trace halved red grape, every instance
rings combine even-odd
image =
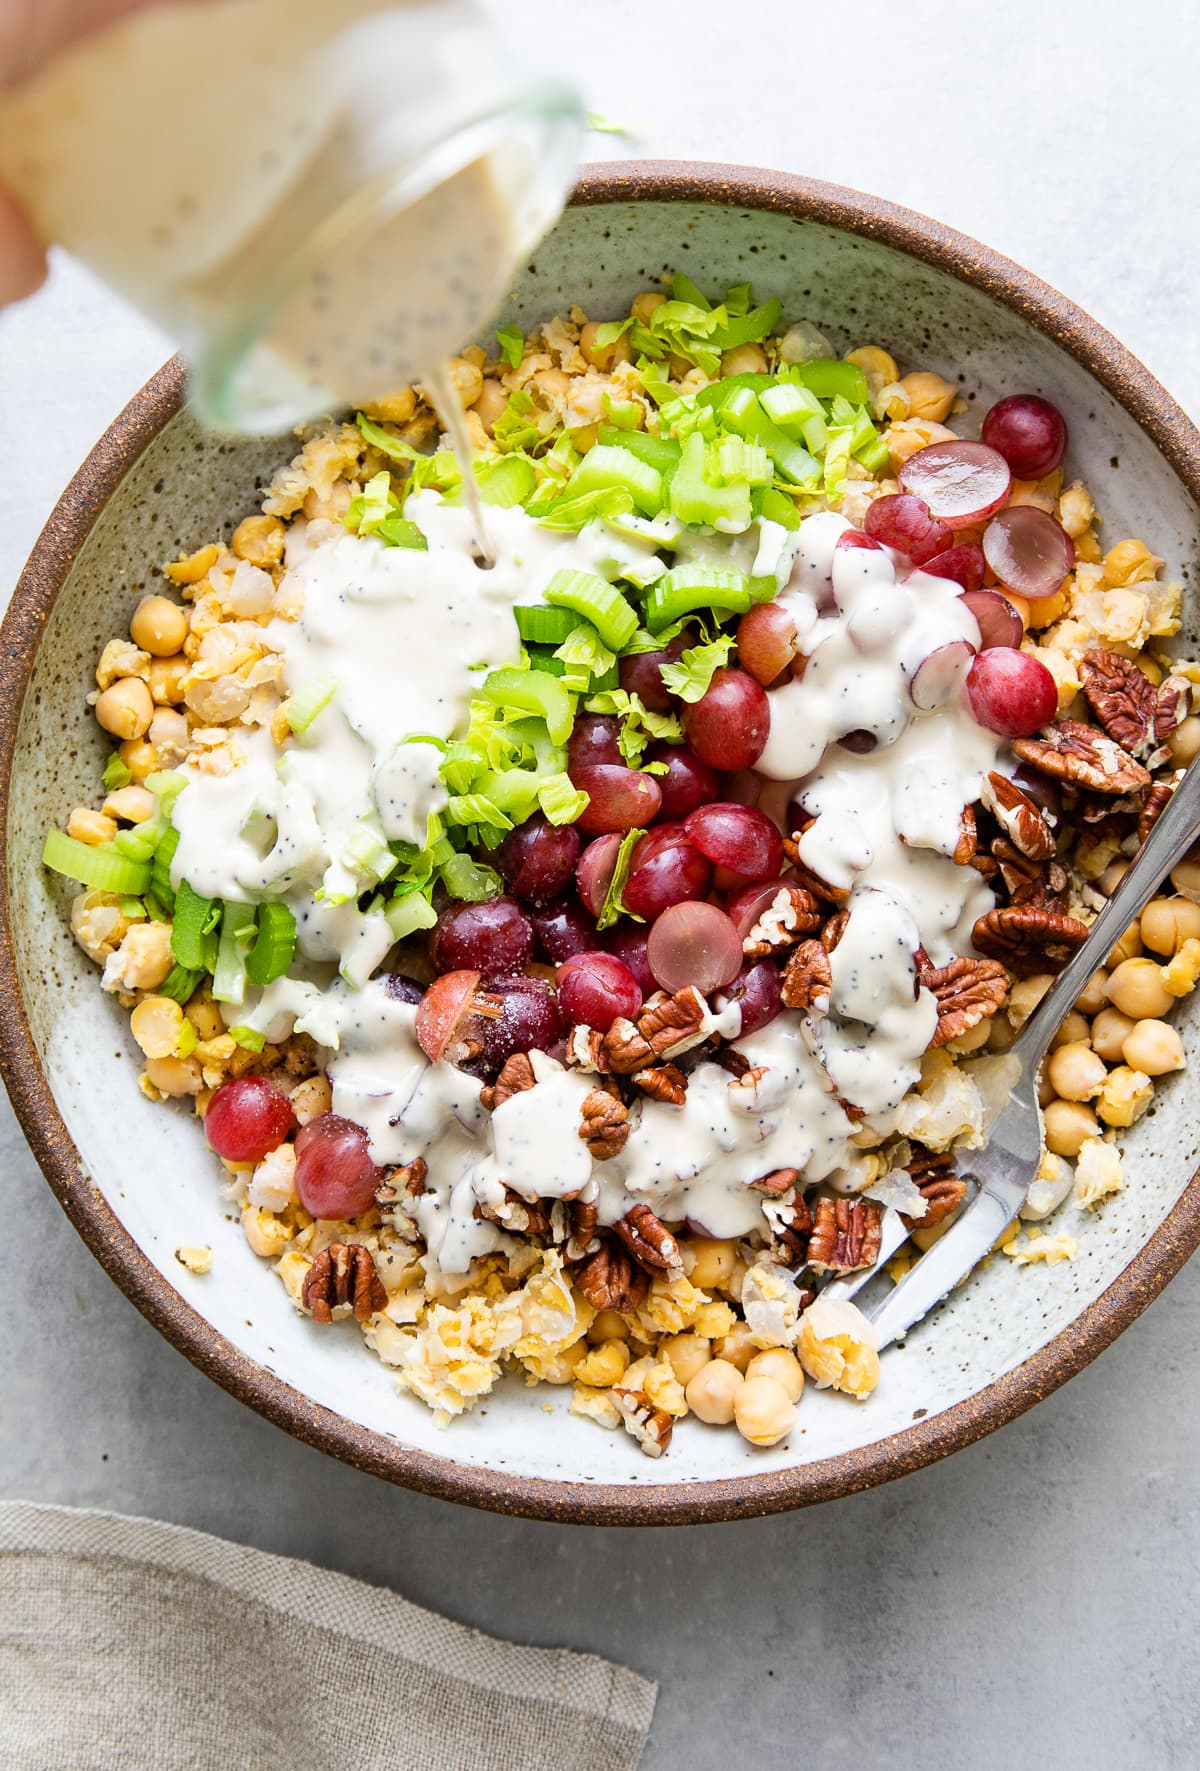
[[[588,844],[583,851],[576,869],[577,890],[585,907],[595,919],[600,916],[613,875],[621,843],[620,833],[609,833]]]
[[[770,725],[770,708],[765,690],[748,672],[725,665],[715,671],[709,688],[698,702],[684,705],[683,726],[688,744],[701,761],[716,769],[732,771],[751,767],[758,759],[765,745]]]
[[[744,885],[725,901],[724,909],[743,940],[747,937],[765,912],[773,903],[780,892],[787,889],[793,882],[781,877]]]
[[[687,746],[658,742],[647,748],[644,761],[664,764],[667,773],[654,775],[662,795],[659,819],[679,820],[697,807],[716,798],[721,788],[717,772],[701,761]]]
[[[942,520],[951,530],[965,527],[984,519],[1002,506],[1011,486],[1011,474],[1003,455],[985,444],[961,438],[934,443],[915,453],[902,467],[899,476],[902,487],[925,501],[932,514]]]
[[[797,629],[795,619],[786,606],[776,601],[755,605],[742,616],[737,627],[737,651],[739,663],[760,685],[767,686],[791,666],[797,652]]]
[[[538,944],[549,959],[557,964],[593,947],[595,939],[594,917],[589,917],[581,904],[574,897],[565,897],[552,903],[530,911],[530,918]]]
[[[967,696],[974,718],[985,728],[1007,738],[1030,736],[1054,718],[1058,703],[1058,693],[1054,678],[1044,664],[1027,652],[996,648],[979,653],[973,662],[967,677]]]
[[[648,930],[643,926],[622,923],[610,930],[605,937],[606,949],[622,961],[634,977],[645,998],[658,989],[647,959]]]
[[[1000,400],[987,413],[982,426],[982,440],[1003,455],[1015,476],[1025,480],[1036,480],[1050,473],[1060,464],[1066,449],[1068,434],[1063,416],[1052,403],[1037,395],[1019,393]]]
[[[964,590],[972,592],[979,590],[983,584],[986,564],[982,549],[976,541],[959,542],[924,562],[920,569],[927,574],[952,580],[961,584]]]
[[[652,711],[667,712],[675,706],[675,698],[662,682],[661,669],[663,665],[677,661],[683,651],[697,643],[694,630],[685,629],[663,649],[621,658],[618,665],[620,687],[628,694],[638,696],[644,707]]]
[[[647,958],[654,976],[660,987],[673,993],[692,985],[704,995],[732,981],[740,971],[743,957],[741,940],[728,916],[716,906],[702,902],[681,902],[666,909],[655,922],[648,939]]]
[[[946,706],[957,695],[975,655],[975,648],[963,639],[956,639],[937,648],[920,662],[909,683],[909,693],[915,707],[927,712]]]
[[[1014,648],[1019,646],[1024,635],[1024,628],[1019,614],[1007,598],[997,592],[989,590],[973,590],[964,593],[959,600],[968,608],[978,624],[981,638],[980,651],[998,647]]]
[[[988,564],[1000,582],[1021,596],[1035,600],[1055,595],[1074,565],[1075,553],[1073,541],[1054,517],[1034,506],[1018,505],[1006,509],[992,519],[983,533],[983,551]]]
[[[714,998],[714,1006],[721,1011],[734,1001],[740,1006],[742,1016],[740,1034],[744,1036],[757,1032],[777,1017],[783,1009],[780,971],[775,965],[766,960],[744,966],[731,984]]]
[[[528,961],[533,950],[533,930],[529,918],[512,896],[503,895],[480,903],[454,903],[441,912],[432,936],[431,957],[438,972],[454,972],[466,969],[520,970]]]
[[[295,1143],[296,1153],[295,1184],[300,1203],[313,1217],[323,1219],[348,1219],[356,1216],[372,1207],[381,1173],[371,1159],[367,1132],[354,1121],[328,1112],[308,1122],[298,1133]]]
[[[563,1019],[554,989],[540,979],[518,974],[513,976],[487,979],[481,987],[488,996],[500,999],[500,1015],[474,1016],[470,1025],[471,1037],[479,1043],[481,1065],[491,1072],[498,1071],[513,1052],[535,1050],[548,1051],[564,1032]]]
[[[762,879],[777,874],[783,862],[782,838],[777,828],[765,814],[756,809],[728,802],[717,802],[699,808],[686,819],[685,828],[690,841],[713,863],[745,879]]]
[[[582,847],[579,831],[574,825],[553,826],[539,811],[510,832],[496,853],[496,864],[512,895],[530,904],[543,904],[559,895],[571,881]]]
[[[661,808],[662,794],[655,777],[624,765],[602,764],[572,770],[571,778],[575,786],[589,795],[589,802],[578,819],[578,827],[589,834],[623,832],[650,824]]]
[[[619,748],[620,721],[616,717],[581,713],[576,719],[567,744],[568,771],[573,773],[575,769],[603,764],[623,765],[624,761]]]
[[[415,1021],[415,1037],[428,1058],[436,1062],[457,1037],[460,1028],[472,1011],[481,976],[477,969],[466,969],[446,973],[434,980],[421,999]]]
[[[575,956],[558,969],[557,983],[560,1007],[569,1022],[585,1024],[600,1032],[607,1032],[619,1016],[630,1019],[637,1015],[643,1000],[643,992],[634,974],[622,960],[610,952],[593,950]]]
[[[219,1086],[209,1101],[204,1118],[205,1133],[211,1147],[221,1157],[230,1162],[257,1162],[278,1147],[284,1140],[293,1123],[293,1111],[287,1096],[272,1082],[260,1075],[248,1075],[227,1081]]]
[[[950,547],[953,539],[949,526],[933,515],[923,500],[909,492],[882,496],[873,501],[866,512],[864,528],[868,536],[904,554],[918,566]]]
[[[852,529],[848,529],[842,533],[835,545],[835,551],[858,550],[881,551],[881,543],[865,533]]]
[[[630,873],[622,892],[622,900],[628,912],[652,922],[671,906],[704,898],[709,890],[712,878],[712,865],[687,839],[679,826],[669,826],[649,833],[635,848]]]

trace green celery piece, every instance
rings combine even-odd
[[[205,974],[201,971],[187,968],[177,963],[173,967],[166,979],[158,988],[156,993],[184,1005],[189,1001]]]
[[[214,917],[219,918],[219,900],[200,897],[185,880],[181,882],[176,894],[171,943],[173,955],[182,967],[199,971],[210,969],[206,964],[205,937],[214,930]]]
[[[638,623],[635,611],[623,595],[605,580],[594,574],[564,568],[555,573],[543,595],[548,605],[571,610],[593,625],[605,646],[618,653],[636,631]]]
[[[811,390],[793,381],[784,381],[759,391],[760,403],[773,422],[790,437],[801,439],[811,452],[818,453],[824,448],[825,416],[821,404]]]
[[[246,957],[246,975],[250,983],[257,986],[264,986],[285,975],[292,961],[296,943],[296,927],[294,915],[288,907],[276,899],[263,903],[259,908],[256,938]]]
[[[248,1026],[238,1025],[229,1028],[229,1033],[237,1045],[243,1049],[259,1054],[265,1047],[266,1039],[264,1034]]]
[[[576,788],[566,772],[557,772],[539,777],[538,790],[538,803],[547,820],[554,825],[562,825],[574,822],[582,813],[590,801],[587,793]]]
[[[114,750],[107,759],[102,777],[102,783],[107,792],[114,792],[130,784],[133,775],[118,752]]]
[[[428,542],[423,532],[410,519],[405,518],[398,510],[389,514],[378,523],[374,532],[378,538],[386,544],[418,551],[428,551]]]
[[[791,367],[791,376],[822,400],[830,400],[840,396],[857,405],[865,405],[870,397],[865,375],[858,365],[830,358],[817,358]]]
[[[647,625],[652,632],[683,616],[699,609],[717,609],[723,614],[744,613],[749,609],[752,599],[750,581],[744,573],[694,564],[675,567],[656,582],[646,600],[644,612]]]
[[[149,888],[151,868],[148,861],[129,857],[110,844],[94,845],[85,844],[55,829],[47,834],[42,858],[43,866],[91,888],[140,898]]]
[[[475,861],[468,855],[456,852],[441,868],[441,878],[451,897],[465,902],[482,902],[500,895],[504,889],[503,881],[496,871]]]
[[[168,828],[157,844],[151,865],[150,891],[168,910],[173,906],[175,895],[170,882],[170,869],[179,841],[179,833],[173,828]]]
[[[554,653],[549,647],[538,647],[530,645],[527,649],[530,668],[535,671],[544,672],[554,677],[562,678],[567,675],[567,666]]]
[[[535,773],[529,770],[514,768],[500,771],[486,771],[479,776],[474,784],[472,796],[481,795],[495,808],[512,818],[514,823],[524,821],[531,813],[536,803],[538,779]]]
[[[671,439],[639,431],[628,432],[613,426],[601,425],[597,432],[598,445],[621,447],[658,471],[666,484],[678,467],[680,458],[680,445]]]
[[[774,522],[791,531],[799,529],[801,518],[792,499],[775,487],[763,487],[753,494],[755,514],[768,521]]]
[[[433,927],[439,920],[428,898],[419,892],[413,892],[401,897],[393,898],[386,906],[384,914],[391,932],[396,940],[401,940],[420,930]]]
[[[511,368],[516,368],[524,355],[525,340],[519,328],[512,324],[497,328],[496,338],[503,357]]]
[[[510,667],[489,673],[481,687],[480,697],[495,707],[539,715],[545,720],[550,739],[556,744],[565,744],[570,735],[574,721],[574,710],[571,698],[555,677],[543,672]]]
[[[576,628],[578,621],[574,612],[566,608],[554,608],[547,605],[530,605],[516,604],[513,611],[521,640],[534,644],[555,646],[562,644]]]
[[[691,304],[705,312],[712,311],[713,304],[703,293],[695,282],[685,273],[675,273],[671,280],[671,299],[677,301]]]
[[[255,905],[226,901],[223,909],[216,964],[214,968],[212,990],[215,1001],[239,1005],[244,1000],[246,980],[246,954],[252,940],[256,921]]]
[[[661,510],[663,502],[662,476],[659,471],[624,445],[596,443],[574,470],[567,488],[577,494],[614,490],[627,491],[643,515],[654,516]]]
[[[337,692],[338,685],[336,679],[328,673],[319,673],[298,689],[288,700],[284,710],[286,722],[293,733],[302,734],[308,730],[323,710],[330,704]]]
[[[717,460],[722,480],[727,483],[743,483],[755,488],[770,485],[774,476],[771,459],[762,445],[748,442],[739,435],[724,436],[717,446]]]
[[[695,526],[708,525],[727,533],[740,533],[748,527],[751,520],[750,489],[746,486],[714,487],[705,478],[706,451],[703,437],[695,432],[684,442],[680,466],[670,486],[671,512],[683,522]]]
[[[722,407],[728,398],[735,393],[742,391],[758,393],[778,385],[777,377],[768,373],[747,372],[720,379],[699,390],[695,396],[696,407],[717,410]]]
[[[646,832],[641,829],[631,829],[624,837],[619,848],[611,878],[596,926],[600,932],[614,925],[622,914],[629,915],[635,922],[643,922],[643,918],[627,911],[622,903],[622,892],[628,880],[634,850]]]
[[[535,489],[537,476],[533,463],[523,456],[513,453],[493,462],[476,462],[475,475],[481,500],[486,503],[503,509],[524,505]]]
[[[721,353],[739,346],[768,338],[777,326],[781,312],[781,302],[773,298],[743,315],[730,317],[710,335],[708,342]]]
[[[747,441],[761,445],[782,474],[798,485],[815,485],[820,476],[820,464],[807,450],[787,436],[767,415],[756,394],[749,389],[738,389],[726,400],[719,413],[722,423]]]

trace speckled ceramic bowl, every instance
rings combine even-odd
[[[150,1107],[139,1094],[125,1020],[69,937],[66,888],[44,876],[37,861],[44,831],[93,794],[104,746],[84,701],[100,646],[121,630],[159,563],[236,522],[289,447],[285,440],[233,444],[204,437],[181,406],[182,371],[172,363],[134,400],[96,447],[49,521],[4,620],[0,729],[5,880],[0,917],[0,1064],[25,1131],[61,1204],[116,1283],[179,1349],[230,1391],[294,1434],[371,1472],[448,1498],[537,1517],[608,1523],[687,1522],[753,1515],[823,1500],[909,1472],[1005,1423],[1081,1369],[1141,1311],[1200,1241],[1199,1112],[1195,1088],[1177,1077],[1126,1139],[1128,1189],[1094,1218],[1066,1208],[1080,1256],[1069,1264],[1023,1270],[995,1258],[885,1361],[882,1385],[867,1406],[809,1389],[789,1443],[762,1453],[733,1434],[685,1424],[664,1463],[648,1463],[629,1439],[568,1416],[566,1393],[511,1384],[446,1433],[345,1330],[320,1329],[296,1313],[219,1202],[215,1166],[191,1117]],[[1197,550],[1200,437],[1150,374],[1082,312],[1017,267],[925,219],[844,190],[757,170],[644,163],[598,167],[583,179],[573,206],[522,276],[512,313],[527,322],[578,301],[599,317],[625,312],[630,296],[674,267],[712,288],[751,278],[759,297],[778,294],[788,318],[811,317],[843,346],[870,340],[960,380],[981,411],[1002,393],[1041,388],[1067,412],[1073,468],[1096,492],[1110,538],[1143,533],[1186,581]],[[213,1271],[196,1278],[172,1257],[182,1242],[213,1245]],[[1194,1057],[1196,1015],[1184,1030]]]

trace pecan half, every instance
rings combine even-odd
[[[624,1315],[634,1313],[646,1299],[650,1278],[632,1259],[627,1250],[606,1235],[600,1239],[599,1246],[585,1257],[573,1271],[574,1279],[584,1297],[598,1310],[610,1309]]]
[[[882,1208],[877,1202],[861,1198],[821,1198],[816,1203],[815,1219],[808,1250],[808,1264],[817,1271],[848,1272],[873,1265],[879,1254],[881,1243]]]
[[[596,1160],[606,1160],[618,1154],[624,1147],[630,1132],[628,1110],[623,1103],[603,1089],[592,1089],[582,1103],[582,1121],[579,1134]]]
[[[603,1037],[600,1050],[601,1062],[595,1067],[608,1070],[617,1075],[629,1075],[654,1062],[655,1054],[648,1040],[635,1023],[623,1017],[618,1017]]]
[[[1084,695],[1103,728],[1115,742],[1136,756],[1149,746],[1153,738],[1157,695],[1155,687],[1137,665],[1117,654],[1101,650],[1090,650],[1081,662],[1079,674]]]
[[[303,1306],[317,1323],[331,1322],[334,1307],[352,1305],[354,1320],[364,1322],[387,1305],[387,1295],[370,1250],[360,1244],[344,1244],[334,1242],[319,1253],[303,1279],[301,1296]]]
[[[596,1201],[576,1198],[569,1204],[570,1224],[570,1234],[567,1242],[566,1257],[569,1261],[580,1261],[597,1251],[600,1245],[596,1238],[598,1218],[598,1206]]]
[[[668,1063],[661,1066],[645,1068],[632,1076],[633,1084],[654,1100],[678,1106],[685,1102],[687,1091],[687,1078],[674,1063]]]
[[[569,1066],[587,1071],[605,1073],[610,1068],[604,1049],[604,1035],[582,1023],[572,1027],[567,1037],[566,1061]]]
[[[996,960],[957,956],[944,967],[918,967],[918,982],[933,993],[937,1002],[938,1022],[930,1047],[937,1048],[958,1037],[996,1012],[1002,1005],[1008,995],[1008,981],[1005,966]]]
[[[829,955],[821,940],[810,939],[801,943],[790,956],[784,972],[781,989],[783,1003],[792,1009],[828,1013],[832,984],[832,976]]]
[[[503,1104],[515,1094],[528,1091],[536,1086],[536,1079],[529,1054],[519,1052],[508,1056],[494,1084],[486,1086],[481,1090],[480,1099],[485,1107],[493,1109]]]
[[[1153,735],[1157,745],[1164,745],[1169,737],[1188,715],[1191,707],[1191,686],[1187,679],[1176,676],[1168,676],[1158,687],[1154,714]]]
[[[752,1068],[749,1060],[741,1053],[726,1045],[718,1045],[712,1056],[712,1061],[725,1070],[737,1080],[746,1077]]]
[[[426,1190],[425,1184],[428,1173],[428,1165],[423,1157],[416,1157],[408,1164],[391,1170],[376,1192],[376,1202],[382,1205],[394,1204],[403,1195],[413,1198],[422,1196]]]
[[[799,1178],[799,1170],[792,1168],[781,1168],[748,1183],[752,1190],[777,1198],[791,1191],[795,1186]]]
[[[701,1042],[710,1023],[708,1006],[703,995],[692,985],[646,1006],[638,1018],[638,1030],[647,1042],[655,1059],[673,1057]]]
[[[1145,793],[1138,821],[1137,832],[1139,844],[1144,843],[1172,796],[1182,776],[1180,772],[1168,781],[1154,782]]]
[[[800,858],[798,850],[798,835],[784,837],[783,846],[785,854],[796,876],[797,882],[817,899],[837,905],[845,904],[851,895],[849,889],[834,886],[812,871]],[[810,824],[816,820],[809,820]]]
[[[761,958],[793,946],[805,935],[815,932],[820,927],[821,917],[814,895],[800,885],[783,885],[743,940],[743,951],[750,958]]]
[[[992,854],[1011,903],[1061,911],[1065,911],[1068,901],[1069,877],[1066,868],[1056,861],[1037,862],[1022,854],[1007,838],[999,837],[992,843]]]
[[[1011,843],[1025,856],[1033,860],[1045,860],[1053,857],[1056,849],[1055,837],[1041,807],[1013,781],[997,771],[991,771],[984,779],[981,795],[982,803],[992,814]]]
[[[787,1264],[794,1266],[807,1264],[814,1221],[812,1212],[807,1202],[801,1197],[797,1197],[785,1210],[789,1215],[789,1220],[786,1224],[781,1221],[777,1226],[777,1245]],[[806,1293],[799,1308],[804,1309],[812,1299],[812,1293]]]
[[[956,865],[969,865],[978,851],[978,836],[977,823],[973,806],[967,805],[963,809],[960,819],[960,832],[952,854],[952,859]]]
[[[536,1239],[549,1237],[551,1232],[550,1216],[543,1201],[526,1201],[510,1188],[506,1188],[503,1202],[495,1206],[481,1202],[476,1204],[473,1215],[477,1219],[490,1222],[510,1234]]]
[[[1031,906],[1008,906],[989,911],[974,924],[972,942],[981,953],[1002,961],[1007,968],[1022,977],[1060,970],[1086,938],[1088,930],[1085,924],[1064,914]]]
[[[646,1455],[657,1458],[663,1455],[670,1443],[674,1423],[672,1417],[652,1404],[643,1392],[614,1387],[609,1394],[620,1415],[625,1428]]]
[[[1065,719],[1045,728],[1041,738],[1017,738],[1012,745],[1014,753],[1044,773],[1102,794],[1121,795],[1147,785],[1150,779],[1148,771],[1111,738],[1101,731],[1077,721]]]
[[[838,947],[844,935],[850,919],[850,912],[844,909],[837,912],[827,920],[821,930],[820,939],[825,951],[830,954]]]
[[[646,1204],[634,1204],[613,1229],[638,1264],[649,1271],[677,1274],[683,1269],[678,1242]]]
[[[954,1172],[955,1158],[951,1152],[937,1153],[922,1149],[906,1169],[926,1202],[926,1212],[919,1217],[900,1214],[908,1229],[931,1227],[943,1221],[960,1207],[967,1194],[967,1182],[958,1178]]]

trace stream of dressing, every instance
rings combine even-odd
[[[433,745],[401,742],[411,732],[447,738],[464,728],[478,665],[503,666],[519,656],[512,603],[535,598],[560,565],[617,574],[620,547],[600,523],[570,537],[544,532],[518,509],[488,509],[493,568],[474,563],[470,512],[423,490],[405,508],[429,539],[428,553],[385,547],[323,522],[294,527],[285,560],[304,607],[298,620],[271,624],[289,693],[321,672],[337,680],[335,700],[280,759],[267,733],[247,734],[245,763],[225,778],[196,773],[174,808],[180,840],[172,871],[209,897],[283,895],[297,916],[300,967],[229,1014],[278,1041],[296,1027],[327,1047],[335,1110],[365,1126],[378,1164],[428,1161],[427,1191],[413,1206],[432,1266],[458,1273],[505,1237],[474,1211],[512,1191],[529,1197],[594,1196],[601,1222],[613,1223],[640,1199],[671,1223],[684,1219],[716,1236],[736,1236],[764,1226],[764,1200],[747,1184],[778,1166],[801,1168],[805,1183],[846,1184],[856,1162],[849,1103],[884,1134],[916,1080],[937,1019],[933,998],[915,982],[918,944],[938,963],[968,948],[971,923],[991,902],[976,872],[951,861],[964,806],[975,800],[1000,744],[960,704],[920,715],[907,694],[918,663],[940,646],[979,634],[953,583],[915,572],[900,584],[889,552],[836,546],[849,524],[829,513],[808,518],[784,543],[766,533],[700,544],[742,564],[772,543],[809,664],[802,679],[771,692],[771,730],[760,764],[761,802],[786,829],[792,800],[812,819],[799,844],[806,865],[847,892],[848,927],[833,953],[830,1013],[808,1021],[790,1011],[737,1045],[760,1075],[740,1082],[709,1061],[695,1065],[682,1107],[642,1100],[631,1109],[632,1133],[618,1158],[595,1163],[579,1135],[581,1103],[596,1079],[537,1057],[538,1087],[486,1113],[477,1079],[423,1056],[413,1036],[414,1010],[368,979],[393,944],[385,923],[330,889],[353,876],[346,845],[361,826],[389,839],[422,840],[427,812],[445,802]],[[880,740],[869,755],[844,750],[837,738],[868,730]],[[735,1036],[736,1008],[721,1029]]]

